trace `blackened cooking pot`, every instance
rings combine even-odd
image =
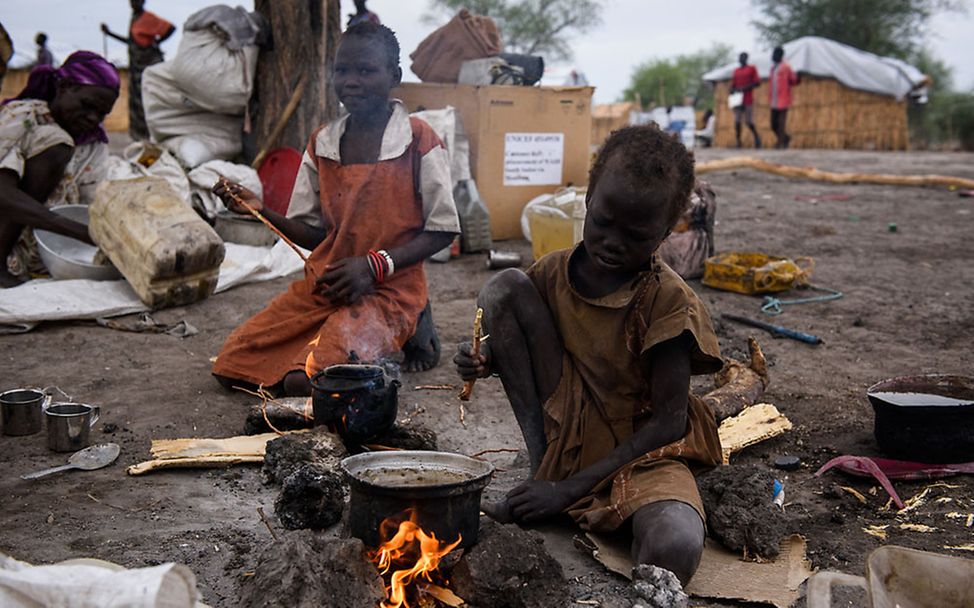
[[[867,395],[875,413],[874,435],[882,452],[892,457],[904,460],[929,463],[959,463],[974,461],[974,378],[963,376],[933,374],[890,378],[867,388]]]
[[[380,537],[382,522],[388,518],[409,519],[408,509],[414,509],[414,521],[425,531],[434,533],[439,541],[454,542],[461,536],[460,548],[475,545],[478,532],[481,493],[490,481],[494,467],[489,463],[453,453],[426,451],[389,451],[358,454],[344,459],[341,464],[350,486],[349,526],[351,534],[371,547],[377,547],[384,539]]]
[[[330,425],[347,441],[359,444],[367,442],[391,430],[395,422],[397,414],[399,381],[388,377],[382,367],[376,365],[356,364],[331,365],[311,377],[314,425]]]

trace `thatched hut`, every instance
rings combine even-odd
[[[600,146],[607,138],[611,132],[630,124],[632,112],[638,111],[639,107],[634,102],[618,102],[620,103],[600,104],[592,107],[592,131],[591,144],[596,147]]]
[[[787,126],[793,148],[904,150],[908,147],[907,103],[910,96],[921,96],[928,79],[916,68],[896,59],[877,56],[834,41],[818,37],[803,37],[784,45],[785,59],[795,72],[801,72],[802,83],[793,90],[793,104],[789,110]],[[716,131],[714,145],[718,147],[736,146],[733,111],[728,107],[731,75],[738,64],[734,63],[711,71],[702,77],[715,86]],[[762,79],[762,84],[754,90],[754,120],[763,141],[769,144],[775,141],[770,125],[768,77],[772,63],[769,57],[751,58]],[[747,146],[752,139],[745,128],[742,139]]]

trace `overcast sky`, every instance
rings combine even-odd
[[[595,99],[599,104],[614,101],[620,97],[635,66],[646,60],[694,52],[717,42],[729,43],[735,50],[749,50],[752,54],[768,52],[757,41],[750,22],[755,16],[749,0],[687,0],[679,4],[668,0],[605,0],[604,21],[596,30],[572,40],[575,55],[571,65],[551,66],[544,82],[558,85],[573,66],[584,72],[596,90]],[[14,62],[21,64],[33,60],[35,49],[33,38],[37,31],[45,31],[50,39],[49,44],[59,61],[74,49],[84,48],[102,52],[104,42],[98,26],[103,20],[116,32],[125,33],[131,12],[127,0],[0,0],[0,19],[14,40],[17,53]],[[935,17],[931,29],[930,44],[936,54],[954,69],[955,84],[960,88],[974,89],[974,10],[964,14],[949,14]],[[408,55],[431,30],[420,18],[428,3],[424,0],[370,0],[369,5],[386,25],[397,31],[403,50],[403,67],[407,80],[417,80],[410,72]],[[214,2],[205,0],[148,0],[146,7],[180,26],[191,13]],[[125,49],[122,44],[108,40],[109,58],[125,61]],[[162,45],[168,57],[178,48],[178,29],[173,38]],[[352,0],[342,0],[343,15],[354,10]],[[245,0],[239,4],[252,9],[252,0]]]

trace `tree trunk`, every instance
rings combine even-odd
[[[284,146],[303,151],[313,129],[337,115],[338,103],[331,86],[331,72],[340,33],[340,0],[255,0],[255,9],[265,17],[270,25],[272,38],[270,48],[262,50],[258,59],[255,87],[250,106],[253,131],[253,145],[249,147],[247,156],[252,158],[262,151]],[[305,80],[299,101],[281,130],[278,124],[303,79]]]

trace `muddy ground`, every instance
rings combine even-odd
[[[833,473],[814,479],[816,468],[837,454],[877,454],[865,387],[890,376],[932,372],[971,374],[974,331],[974,199],[963,199],[945,189],[821,184],[743,171],[707,174],[718,194],[717,250],[753,250],[790,256],[811,255],[817,263],[813,282],[845,292],[843,300],[790,307],[776,322],[823,337],[825,344],[815,347],[718,320],[716,324],[724,355],[743,356],[748,334],[757,334],[771,364],[772,384],[766,397],[796,424],[786,436],[746,449],[735,461],[768,465],[775,455],[801,456],[802,469],[784,475],[787,511],[792,527],[806,536],[813,566],[862,574],[867,554],[884,542],[964,556],[972,553],[943,547],[970,544],[974,531],[963,517],[946,517],[946,512],[974,513],[974,483],[961,476],[931,490],[928,502],[903,517],[881,509],[887,498],[870,483]],[[223,391],[209,375],[210,361],[231,329],[257,311],[289,282],[283,279],[231,290],[197,305],[157,313],[159,321],[186,319],[202,331],[189,339],[118,332],[88,324],[47,324],[25,335],[0,337],[0,388],[56,385],[77,400],[103,406],[94,441],[115,441],[123,447],[118,463],[102,471],[66,473],[32,482],[20,481],[19,474],[63,462],[64,456],[47,451],[42,436],[0,437],[0,550],[20,559],[41,563],[91,555],[135,568],[175,560],[194,570],[206,602],[216,606],[235,606],[239,585],[270,536],[255,512],[259,506],[271,515],[277,491],[261,485],[259,467],[243,466],[227,470],[179,470],[129,478],[124,468],[147,458],[151,438],[218,437],[240,433],[251,397]],[[436,323],[445,346],[444,362],[433,371],[405,376],[400,412],[439,432],[440,448],[470,454],[490,449],[518,449],[522,444],[497,380],[479,382],[462,428],[453,392],[413,389],[421,384],[457,383],[449,364],[449,347],[469,334],[477,290],[490,275],[480,255],[428,266]],[[948,174],[974,178],[974,154],[764,151],[762,156],[790,164],[806,164],[832,170]],[[610,584],[614,579],[572,546],[570,529],[544,528],[548,545],[576,586]],[[715,318],[727,311],[759,318],[760,299],[711,290],[693,282]],[[523,456],[502,451],[489,457],[502,471],[486,493],[491,496],[512,486],[525,473]],[[920,482],[896,482],[902,498],[910,498],[930,484]],[[870,525],[885,526],[886,542],[862,531]],[[904,523],[923,523],[936,529],[925,533],[898,527]],[[531,255],[527,243],[509,242],[501,246]],[[729,156],[733,151],[702,151],[701,160]],[[849,486],[862,494],[866,504],[834,485]]]

